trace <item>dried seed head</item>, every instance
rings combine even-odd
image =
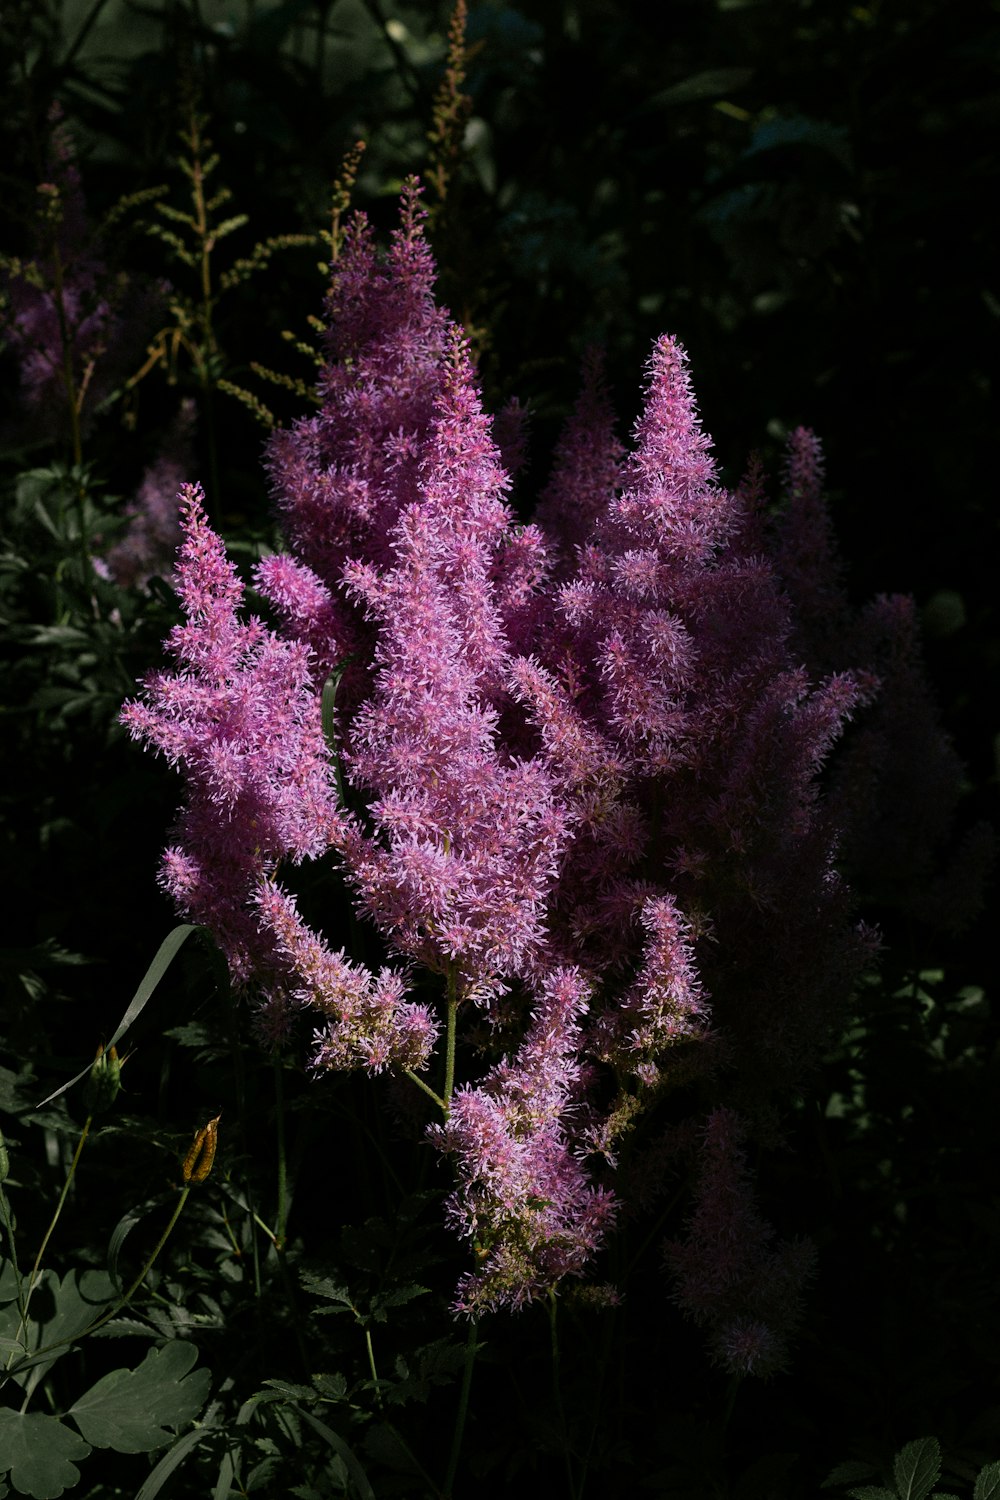
[[[201,1183],[207,1178],[213,1165],[217,1143],[218,1125],[221,1115],[211,1120],[197,1131],[183,1164],[182,1171],[184,1183]]]

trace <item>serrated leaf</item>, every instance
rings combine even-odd
[[[312,1400],[314,1396],[313,1390],[308,1387],[278,1379],[269,1379],[262,1382],[265,1386],[292,1400]]]
[[[983,1467],[976,1478],[974,1492],[974,1500],[996,1500],[1000,1495],[1000,1462],[993,1462]]]
[[[894,1462],[894,1475],[900,1500],[927,1500],[941,1474],[941,1454],[939,1442],[931,1436],[908,1443],[896,1456]]]
[[[206,1368],[189,1373],[197,1358],[197,1348],[192,1344],[176,1341],[159,1350],[151,1349],[136,1370],[120,1369],[108,1373],[76,1402],[68,1413],[91,1445],[126,1453],[149,1452],[169,1442],[172,1435],[164,1428],[183,1425],[197,1416],[207,1396],[211,1375]]]
[[[878,1486],[864,1486],[847,1491],[852,1500],[898,1500],[896,1493],[886,1488]]]
[[[322,1309],[320,1311],[353,1310],[354,1305],[348,1289],[336,1284],[328,1278],[315,1275],[304,1270],[299,1274],[303,1288],[314,1295],[342,1305],[335,1309]]]
[[[8,1409],[0,1409],[0,1472],[10,1471],[11,1480],[16,1490],[37,1500],[57,1500],[65,1491],[78,1483],[81,1474],[75,1462],[87,1457],[91,1450],[86,1442],[54,1417],[39,1413],[23,1413]]]
[[[850,1460],[837,1465],[822,1482],[821,1488],[843,1485],[870,1478],[876,1471],[876,1465],[860,1460]]]

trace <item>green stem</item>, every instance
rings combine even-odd
[[[478,1325],[475,1319],[471,1319],[468,1330],[463,1375],[455,1426],[443,1489],[444,1500],[451,1500],[452,1488],[457,1470],[465,1428],[475,1359],[478,1351],[477,1334]]]
[[[447,983],[447,1021],[445,1075],[443,1094],[445,1113],[448,1114],[454,1089],[456,1050],[457,1010],[458,1006],[456,973],[454,965],[449,965]]]
[[[375,1392],[376,1401],[380,1412],[384,1409],[381,1395],[379,1379],[374,1358],[370,1327],[365,1325],[365,1338],[368,1361]]]
[[[17,1293],[16,1300],[22,1323],[26,1320],[27,1312],[27,1305],[24,1299],[23,1284],[18,1267],[16,1251],[16,1243],[13,1222],[8,1201],[1,1185],[0,1187],[0,1212],[7,1235],[9,1247],[10,1261],[13,1268]]]
[[[27,1319],[31,1298],[39,1279],[41,1262],[59,1218],[72,1184],[84,1145],[88,1137],[93,1117],[88,1115],[75,1150],[71,1165],[61,1192],[54,1212],[38,1251],[28,1281],[28,1286],[21,1315],[21,1320],[16,1337],[20,1337],[27,1327]]]
[[[567,1479],[568,1492],[571,1500],[577,1500],[577,1492],[570,1453],[568,1432],[561,1392],[560,1367],[560,1359],[557,1326],[557,1301],[554,1289],[549,1291],[549,1311],[551,1354],[554,1400],[562,1439]]]
[[[438,1106],[447,1117],[448,1111],[444,1099],[438,1094],[417,1074],[409,1068],[403,1068],[404,1074]]]
[[[139,1274],[116,1304],[100,1317],[81,1330],[65,1338],[54,1341],[32,1352],[33,1361],[55,1349],[74,1343],[93,1333],[120,1313],[128,1304],[145,1279],[168,1239],[186,1203],[192,1184],[184,1184],[175,1208],[167,1225]]]
[[[275,1248],[280,1254],[283,1250],[286,1236],[289,1207],[285,1132],[284,1123],[284,1095],[282,1062],[277,1056],[274,1061],[275,1077],[277,1160],[277,1217],[275,1233]]]
[[[725,1433],[732,1415],[738,1391],[743,1378],[740,1374],[734,1374],[731,1378],[727,1391],[726,1402],[721,1423],[722,1432]]]

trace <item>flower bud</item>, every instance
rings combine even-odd
[[[184,1183],[201,1183],[207,1178],[213,1164],[217,1143],[217,1129],[221,1115],[211,1120],[203,1127],[196,1132],[193,1142],[185,1158],[182,1169]]]
[[[105,1052],[103,1044],[99,1044],[91,1070],[84,1085],[83,1094],[84,1103],[89,1115],[106,1112],[111,1106],[120,1088],[120,1076],[122,1064],[113,1045]]]

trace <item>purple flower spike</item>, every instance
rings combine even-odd
[[[342,829],[320,718],[319,702],[312,690],[309,653],[303,644],[278,640],[259,620],[237,618],[244,590],[219,538],[207,523],[200,486],[186,484],[181,491],[181,524],[185,535],[176,566],[176,583],[188,619],[172,631],[167,644],[178,665],[177,671],[153,673],[145,680],[143,696],[126,704],[120,717],[135,739],[143,739],[185,772],[188,797],[177,826],[178,843],[165,854],[160,880],[185,915],[214,929],[236,979],[248,978],[260,949],[257,923],[247,906],[262,877],[284,858],[297,862],[323,853]]]

